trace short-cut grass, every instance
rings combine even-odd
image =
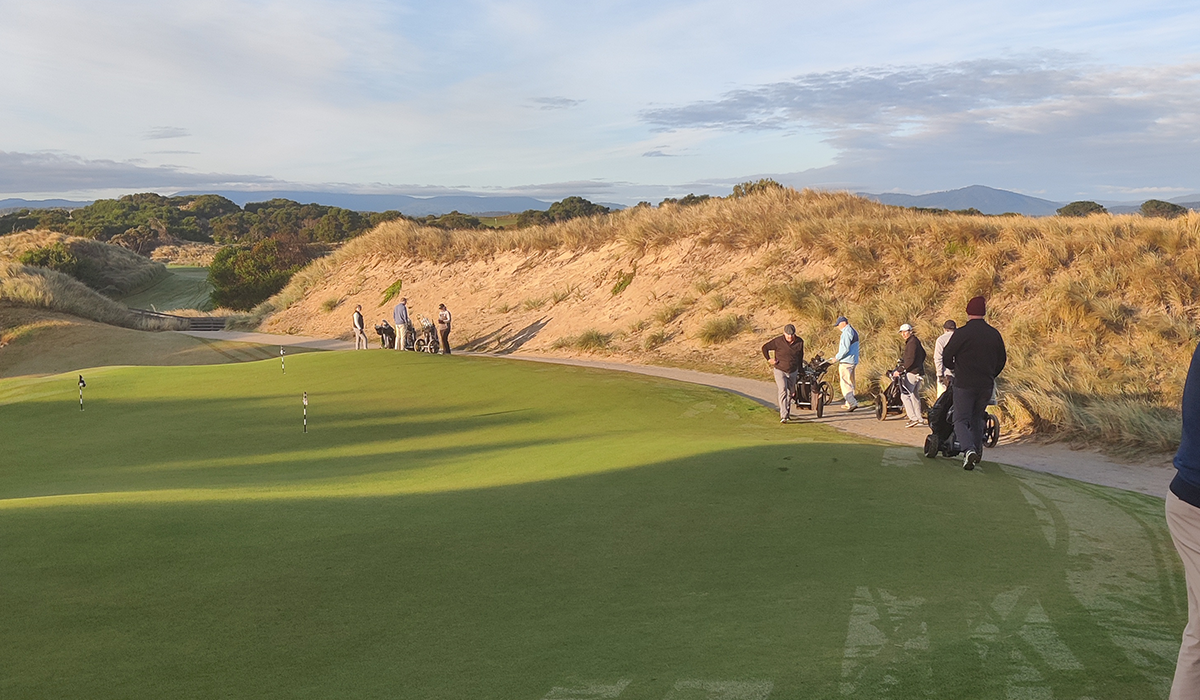
[[[0,696],[25,698],[266,697],[685,700],[692,698],[861,698],[1162,697],[1186,614],[1182,575],[1163,525],[1161,500],[988,464],[973,473],[905,448],[860,443],[819,425],[778,425],[770,409],[713,389],[576,368],[469,357],[373,352],[297,355],[282,374],[277,362],[186,368],[108,368],[87,371],[86,411],[78,411],[75,374],[0,381],[0,593]],[[301,433],[301,392],[309,393],[309,433]]]

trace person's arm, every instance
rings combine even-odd
[[[838,352],[832,360],[833,363],[837,363],[848,356],[851,348],[849,327],[842,330],[839,342]]]
[[[944,375],[943,356],[945,342],[940,338],[935,341],[934,360],[936,377],[940,378]]]
[[[774,340],[769,341],[762,346],[762,353],[764,358],[769,362],[774,363],[771,357],[770,352],[774,344]]]
[[[906,340],[902,357],[902,367],[905,372],[911,372],[916,359],[916,341],[914,336],[910,335],[908,339]]]
[[[963,329],[959,329],[951,336],[942,352],[942,360],[944,370],[954,370],[956,355],[962,344],[962,339],[966,337]]]
[[[1006,365],[1007,359],[1006,347],[1001,334],[997,330],[997,338],[999,342],[998,362],[993,376],[998,376],[1003,370]]]

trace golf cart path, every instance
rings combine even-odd
[[[1140,461],[1125,461],[1093,449],[1074,449],[1062,444],[1002,438],[999,447],[986,451],[985,460],[1052,474],[1084,482],[1164,497],[1175,472],[1169,454],[1157,454]],[[708,386],[728,391],[774,408],[776,389],[773,381],[762,381],[676,368],[567,358],[559,358],[520,353],[498,355],[486,353],[461,353],[467,355],[587,367],[641,374]],[[872,407],[864,407],[853,413],[846,412],[839,403],[827,407],[824,418],[818,420],[811,411],[798,410],[793,416],[799,416],[797,423],[821,423],[858,435],[921,449],[928,430],[923,428],[906,429],[903,417],[894,416],[883,422],[877,420]],[[290,345],[327,350],[353,349],[349,341],[258,333],[219,331],[215,332],[185,332],[193,336],[271,345]]]

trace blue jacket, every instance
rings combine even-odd
[[[859,363],[860,357],[860,352],[859,337],[857,333],[849,323],[842,330],[837,353],[832,361],[855,365]]]
[[[407,309],[405,303],[400,303],[395,306],[393,315],[395,324],[398,328],[408,325],[410,321]]]
[[[1196,507],[1200,507],[1200,346],[1193,355],[1185,383],[1182,398],[1182,417],[1183,427],[1180,445],[1174,459],[1174,465],[1178,471],[1176,477],[1170,485],[1170,490],[1182,500]]]

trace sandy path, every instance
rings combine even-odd
[[[999,447],[987,451],[984,460],[1057,475],[1084,482],[1164,497],[1175,471],[1171,464],[1171,455],[1153,455],[1140,462],[1123,461],[1095,450],[1076,450],[1064,445],[1002,439]],[[636,373],[709,386],[732,392],[771,407],[775,405],[775,386],[773,382],[748,379],[675,368],[551,357],[517,353],[497,356],[483,353],[463,353],[468,355],[570,365]],[[880,423],[869,406],[849,414],[837,403],[826,409],[824,418],[817,420],[812,412],[798,410],[795,414],[804,422],[823,423],[854,434],[921,449],[928,430],[919,428],[906,429],[904,419],[898,415]],[[193,336],[270,345],[292,345],[329,350],[353,349],[349,341],[269,334],[223,331],[219,332],[186,332]]]

